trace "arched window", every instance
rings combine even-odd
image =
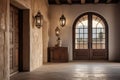
[[[106,20],[100,15],[96,13],[90,12],[86,13],[85,13],[79,16],[75,21],[73,27],[73,51],[74,59],[107,59],[108,51],[108,26]]]

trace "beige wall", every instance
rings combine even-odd
[[[46,55],[47,55],[46,51],[43,50],[47,50],[47,46],[48,42],[47,44],[49,38],[48,37],[48,30],[49,26],[48,13],[48,5],[47,0],[0,0],[0,43],[1,41],[0,46],[0,80],[9,80],[9,31],[8,33],[9,29],[9,10],[10,2],[15,6],[21,9],[26,9],[30,10],[30,15],[29,19],[30,17],[29,23],[30,23],[29,25],[31,26],[27,26],[25,27],[30,27],[30,35],[29,33],[30,39],[30,47],[29,51],[30,57],[30,71],[31,71],[39,67],[43,64],[43,60],[45,63],[47,59]],[[43,26],[39,29],[34,26],[33,21],[33,16],[35,16],[38,10],[40,10],[44,17],[44,22],[45,22]],[[44,56],[43,58],[43,54],[44,52]],[[44,42],[45,44],[42,43]],[[44,32],[45,31],[47,32]]]
[[[41,15],[42,13],[44,18],[44,23],[42,27],[40,29],[36,28],[35,24],[32,28],[32,33],[31,31],[32,35],[31,33],[32,43],[31,41],[32,45],[31,43],[32,52],[30,56],[30,64],[31,70],[33,70],[37,68],[42,65],[44,60],[46,60],[46,59],[44,56],[45,59],[43,59],[43,53],[46,54],[47,54],[46,51],[42,51],[47,49],[47,45],[44,45],[43,42],[46,43],[47,43],[48,34],[47,33],[48,30],[47,30],[49,27],[48,12],[48,5],[46,0],[32,0],[32,4],[34,4],[32,8],[33,11],[32,14],[34,17],[36,15],[37,11],[41,11]],[[44,30],[46,33],[47,34],[44,34]]]
[[[120,42],[119,44],[120,36],[118,35],[119,31],[120,19],[120,13],[119,15],[120,11],[119,12],[120,8],[119,3],[118,5],[114,4],[98,4],[92,5],[94,4],[89,4],[87,5],[54,5],[50,6],[49,10],[50,12],[50,37],[49,46],[54,46],[56,43],[56,37],[54,33],[55,33],[54,31],[56,26],[59,26],[59,18],[63,12],[63,14],[64,14],[67,20],[67,23],[65,27],[60,29],[62,30],[61,31],[62,35],[61,33],[62,44],[63,46],[67,46],[69,49],[69,60],[72,60],[72,31],[73,23],[76,18],[83,13],[88,12],[95,12],[101,15],[105,18],[108,23],[109,29],[109,60],[117,60],[119,59],[120,61]]]

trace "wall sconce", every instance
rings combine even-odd
[[[40,28],[43,24],[43,15],[38,11],[36,15],[35,16],[35,24],[37,28]]]
[[[64,15],[62,14],[59,21],[60,22],[60,26],[64,27],[66,23],[66,19]]]

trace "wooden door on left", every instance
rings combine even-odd
[[[10,38],[9,36],[10,40],[9,38],[10,43],[9,41],[10,45],[10,74],[12,74],[16,72],[18,72],[18,68],[19,64],[18,66],[19,62],[18,64],[19,56],[19,29],[18,31],[19,27],[19,9],[11,5],[10,8],[10,25],[9,32]]]

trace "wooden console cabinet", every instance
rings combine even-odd
[[[48,62],[68,62],[68,48],[66,47],[49,47],[48,50]]]

